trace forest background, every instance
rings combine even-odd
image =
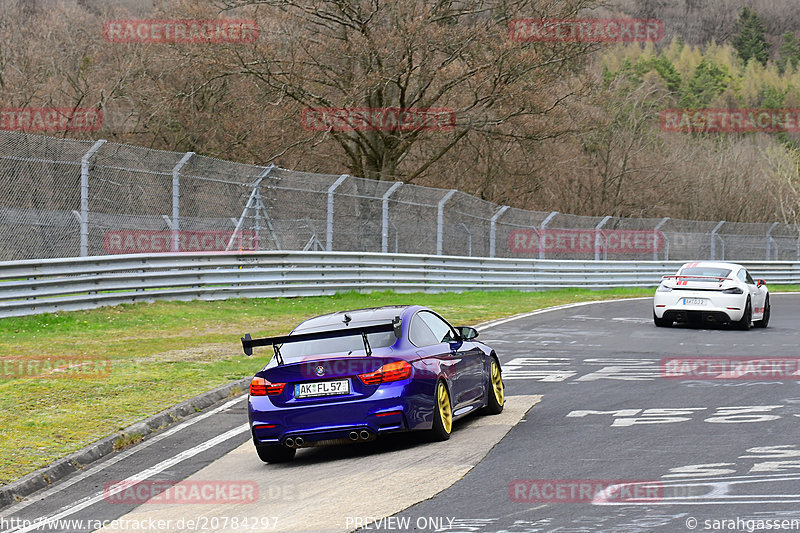
[[[500,205],[576,214],[762,222],[800,223],[800,136],[794,133],[688,133],[663,130],[658,114],[665,109],[724,108],[799,109],[800,101],[800,13],[794,0],[521,0],[517,1],[373,0],[216,0],[204,3],[183,0],[6,0],[0,3],[0,108],[85,107],[102,109],[104,122],[98,131],[49,133],[74,138],[98,138],[166,150],[185,151],[247,163],[395,181],[461,190]],[[509,20],[525,18],[631,17],[660,19],[664,25],[664,38],[654,43],[578,43],[516,42],[508,37]],[[253,43],[203,44],[111,43],[102,35],[105,21],[123,19],[212,19],[220,17],[256,19],[260,37]],[[456,126],[448,130],[348,132],[311,131],[303,126],[302,113],[310,107],[442,107],[455,110]]]

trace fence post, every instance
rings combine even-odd
[[[658,251],[657,247],[658,239],[658,232],[665,223],[670,220],[670,217],[664,217],[655,227],[653,231],[654,233],[654,241],[653,260],[656,261],[658,260]],[[668,260],[668,255],[663,260]],[[666,243],[666,237],[665,240]]]
[[[594,260],[599,262],[600,256],[599,258],[600,252],[600,235],[601,235],[600,231],[602,227],[606,224],[608,220],[610,220],[611,216],[605,216],[595,227],[595,255]]]
[[[396,182],[386,191],[382,197],[382,213],[381,246],[381,251],[384,253],[388,253],[388,233],[389,215],[388,204],[390,196],[404,183],[400,182]]]
[[[472,255],[472,233],[464,223],[463,222],[459,224],[467,234],[467,250],[468,252],[467,254],[470,258]]]
[[[767,240],[766,241],[766,261],[770,261],[772,257],[772,244],[774,240],[771,235],[772,231],[780,224],[778,222],[774,222],[767,231],[766,236]],[[776,257],[778,254],[777,243],[775,247],[776,249]]]
[[[193,152],[187,152],[175,166],[172,171],[172,184],[173,188],[172,207],[172,237],[171,252],[179,252],[180,207],[180,172],[183,167],[195,153]]]
[[[95,142],[93,146],[85,153],[81,160],[81,183],[80,236],[80,255],[83,257],[88,256],[88,221],[89,199],[88,193],[89,189],[89,160],[107,141],[102,139]]]
[[[711,236],[711,259],[712,261],[716,259],[716,243],[717,233],[720,228],[725,224],[725,221],[720,221],[712,231]]]
[[[558,211],[553,211],[544,219],[540,226],[539,241],[539,259],[545,259],[545,238],[544,240],[545,230],[552,218],[558,214]]]
[[[494,258],[496,251],[496,222],[510,207],[505,205],[500,207],[496,213],[492,217],[490,221],[490,242],[489,257]]]
[[[437,208],[437,238],[436,255],[442,255],[443,245],[443,237],[444,207],[445,204],[458,190],[452,189],[446,193],[438,203]]]
[[[348,174],[343,174],[330,186],[327,192],[327,217],[326,240],[326,251],[332,251],[333,231],[333,220],[334,198],[334,191],[348,176]]]

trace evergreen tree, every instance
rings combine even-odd
[[[779,49],[779,56],[776,63],[781,73],[785,72],[786,66],[790,64],[794,68],[796,68],[800,59],[800,42],[792,31],[788,31],[783,34],[781,45]]]
[[[732,43],[739,55],[745,63],[753,58],[765,65],[769,57],[769,46],[766,40],[766,30],[764,25],[757,13],[748,9],[747,7],[743,7],[739,17],[734,26],[734,38]]]
[[[731,79],[727,69],[724,65],[720,66],[704,58],[695,70],[694,75],[685,86],[680,101],[681,107],[688,108],[702,108],[707,106],[730,85]]]
[[[761,89],[760,95],[761,107],[769,109],[778,109],[782,108],[788,91],[782,91],[776,87],[764,84]]]
[[[643,74],[651,70],[655,70],[665,82],[668,89],[672,92],[676,92],[680,89],[681,83],[681,78],[680,74],[669,59],[663,53],[660,55],[641,62],[638,66],[639,71]]]
[[[633,64],[627,57],[622,63],[620,70],[616,72],[611,71],[607,66],[604,67],[603,76],[604,87],[608,87],[612,81],[620,75],[624,76],[634,84],[639,86],[643,81],[644,75],[655,70],[665,83],[666,87],[670,92],[677,93],[680,89],[682,81],[681,76],[673,64],[663,52],[660,55],[640,58]]]

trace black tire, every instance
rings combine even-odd
[[[748,331],[751,327],[752,321],[752,306],[750,297],[748,296],[743,314],[742,319],[734,323],[735,327],[740,330],[744,331]]]
[[[450,399],[449,392],[444,381],[438,380],[434,396],[434,405],[433,426],[430,432],[430,439],[434,441],[445,441],[449,439],[452,431],[452,404]]]
[[[673,321],[665,318],[658,318],[655,313],[655,310],[653,313],[653,320],[656,327],[671,327],[673,323]]]
[[[285,446],[277,445],[269,445],[267,446],[256,446],[256,450],[259,457],[264,463],[278,463],[291,461],[295,457],[296,449]]]
[[[767,295],[765,300],[764,313],[762,319],[754,322],[754,326],[758,328],[764,328],[768,327],[769,322],[771,313],[771,308],[769,300],[769,295]]]
[[[486,406],[483,410],[483,414],[492,415],[496,415],[502,413],[504,405],[504,385],[502,379],[501,369],[499,363],[495,357],[491,357],[488,388],[488,401]]]

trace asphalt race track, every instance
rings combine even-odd
[[[19,521],[47,518],[62,520],[38,531],[93,531],[98,521],[120,519],[101,531],[385,531],[632,532],[800,530],[800,381],[784,374],[775,378],[694,380],[665,378],[659,363],[669,357],[714,358],[797,357],[800,344],[800,295],[773,294],[771,327],[744,332],[729,329],[657,328],[652,324],[650,299],[572,306],[502,321],[481,329],[481,339],[495,347],[502,359],[508,402],[502,416],[474,417],[456,425],[450,442],[430,443],[411,435],[363,445],[301,450],[292,464],[266,466],[257,459],[246,431],[245,401],[236,399],[174,426],[0,513],[0,530],[12,532],[37,531]],[[115,501],[106,488],[123,479],[238,484],[245,497],[224,494],[211,501]]]

